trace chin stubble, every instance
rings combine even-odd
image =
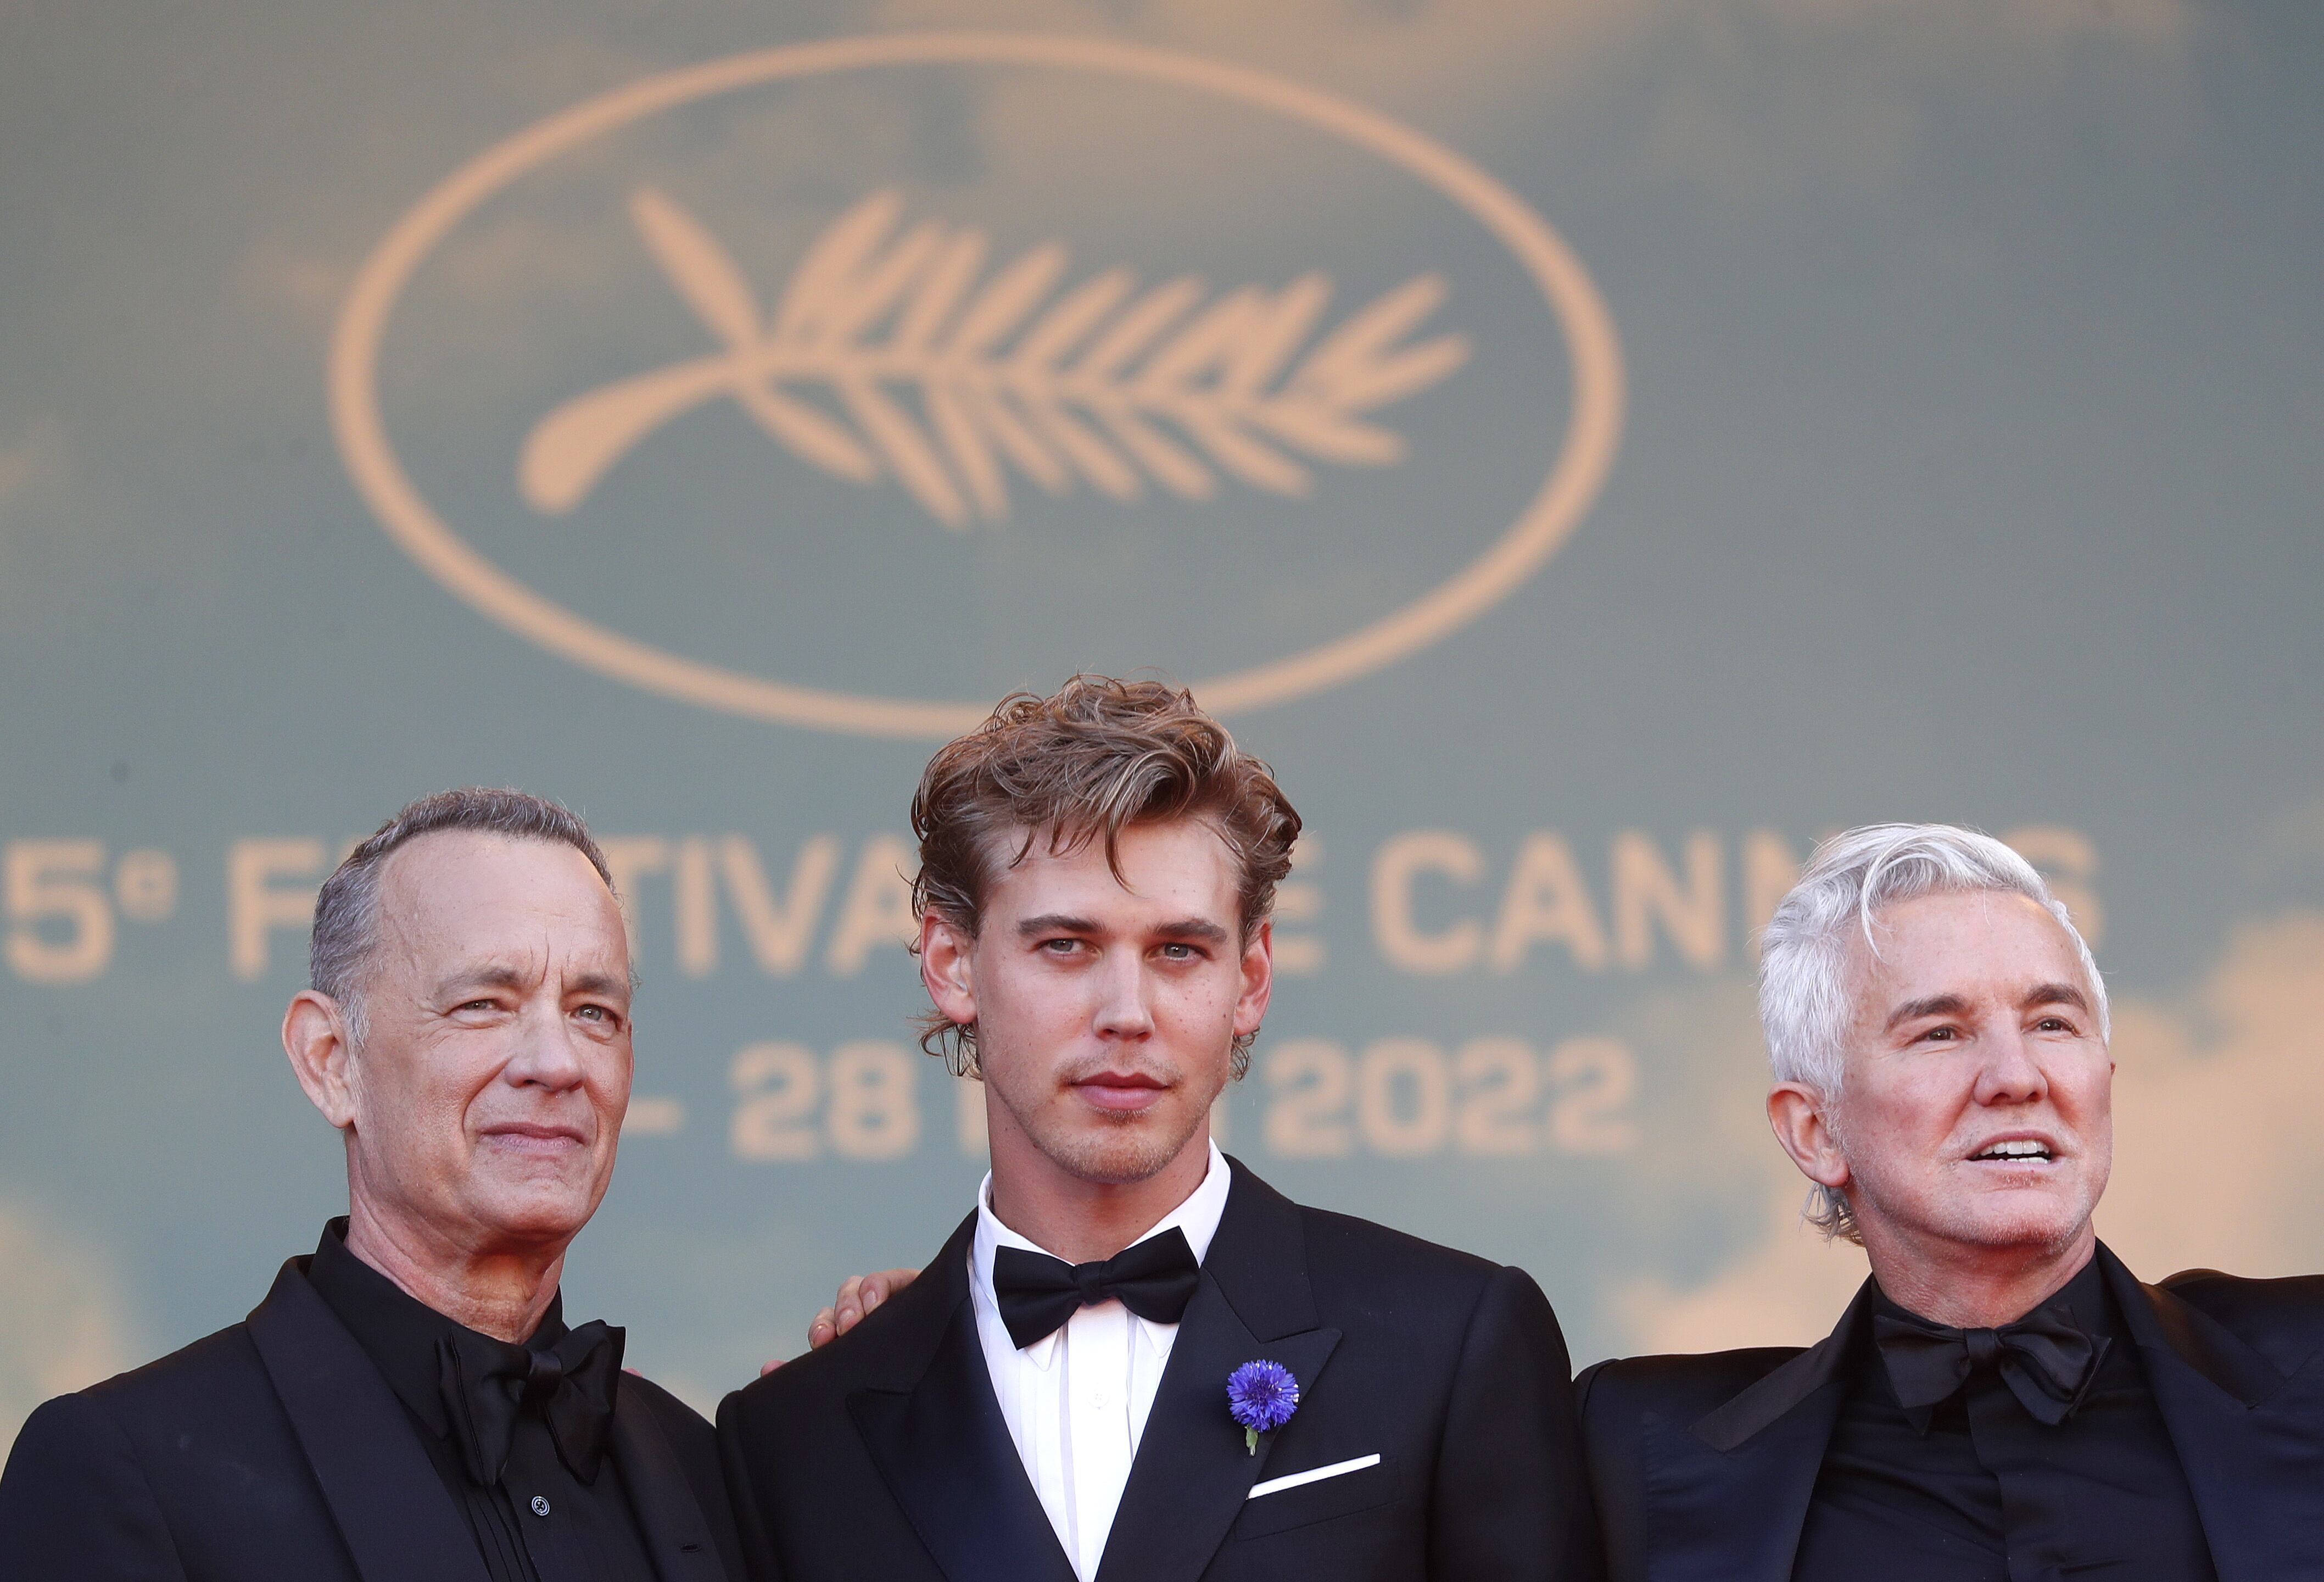
[[[1102,1115],[1103,1131],[1086,1133],[1062,1128],[1054,1135],[1017,1107],[1005,1090],[997,1090],[1020,1128],[1044,1155],[1078,1180],[1123,1186],[1148,1180],[1162,1170],[1181,1153],[1208,1109],[1191,1110],[1185,1124],[1167,1136],[1147,1130],[1152,1113]]]

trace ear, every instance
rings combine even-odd
[[[957,1025],[974,1023],[977,1014],[973,956],[973,939],[952,921],[931,911],[922,916],[918,958],[922,982],[937,1011]]]
[[[346,1130],[354,1123],[355,1110],[349,1060],[350,1048],[340,1006],[330,997],[310,989],[300,992],[290,1004],[281,1028],[281,1041],[298,1079],[312,1103],[336,1128]]]
[[[1235,1007],[1233,1029],[1237,1038],[1256,1032],[1260,1028],[1271,999],[1273,971],[1271,946],[1271,921],[1262,921],[1243,950],[1240,960],[1241,985]]]
[[[1783,1083],[1771,1089],[1766,1100],[1767,1115],[1777,1140],[1803,1174],[1819,1185],[1835,1189],[1846,1188],[1852,1177],[1827,1114],[1827,1103],[1819,1090],[1803,1083]]]

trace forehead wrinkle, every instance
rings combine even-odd
[[[513,957],[493,950],[479,959],[472,958],[448,968],[439,980],[439,987],[447,991],[468,985],[523,989],[543,981],[548,976],[548,952],[544,950],[527,951]]]

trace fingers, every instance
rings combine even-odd
[[[865,1276],[854,1275],[844,1281],[835,1300],[834,1311],[837,1334],[844,1334],[857,1324],[870,1309],[865,1305],[863,1294]]]
[[[763,1378],[782,1365],[782,1359],[774,1359],[762,1364],[759,1371],[759,1376]]]
[[[912,1282],[920,1272],[914,1268],[897,1268],[855,1278],[848,1283],[855,1289],[854,1310],[842,1309],[839,1315],[839,1331],[843,1333]]]
[[[811,1349],[819,1348],[852,1329],[866,1317],[915,1280],[919,1272],[912,1268],[898,1268],[866,1275],[850,1276],[839,1288],[833,1305],[820,1309],[808,1327],[808,1342]]]

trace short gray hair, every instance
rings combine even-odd
[[[613,884],[610,865],[580,817],[558,803],[516,790],[468,787],[438,792],[409,803],[352,850],[323,885],[318,896],[310,940],[310,986],[339,1005],[349,1043],[360,1046],[366,1028],[362,998],[369,955],[377,937],[381,876],[386,859],[399,847],[424,835],[445,831],[469,831],[569,846],[584,854],[611,890]]]
[[[1997,893],[2021,895],[2043,906],[2065,930],[2079,958],[2102,1039],[2111,1037],[2106,986],[2090,951],[2066,911],[2029,861],[2001,841],[1980,832],[1951,825],[1890,823],[1849,829],[1820,844],[1798,882],[1781,901],[1763,934],[1758,1004],[1775,1080],[1801,1083],[1834,1100],[1843,1088],[1847,1035],[1853,1018],[1847,943],[1851,929],[1858,930],[1877,957],[1879,948],[1873,930],[1876,914],[1892,905],[1935,893]],[[1859,1240],[1844,1193],[1818,1185],[1812,1189],[1803,1216],[1829,1237]]]

